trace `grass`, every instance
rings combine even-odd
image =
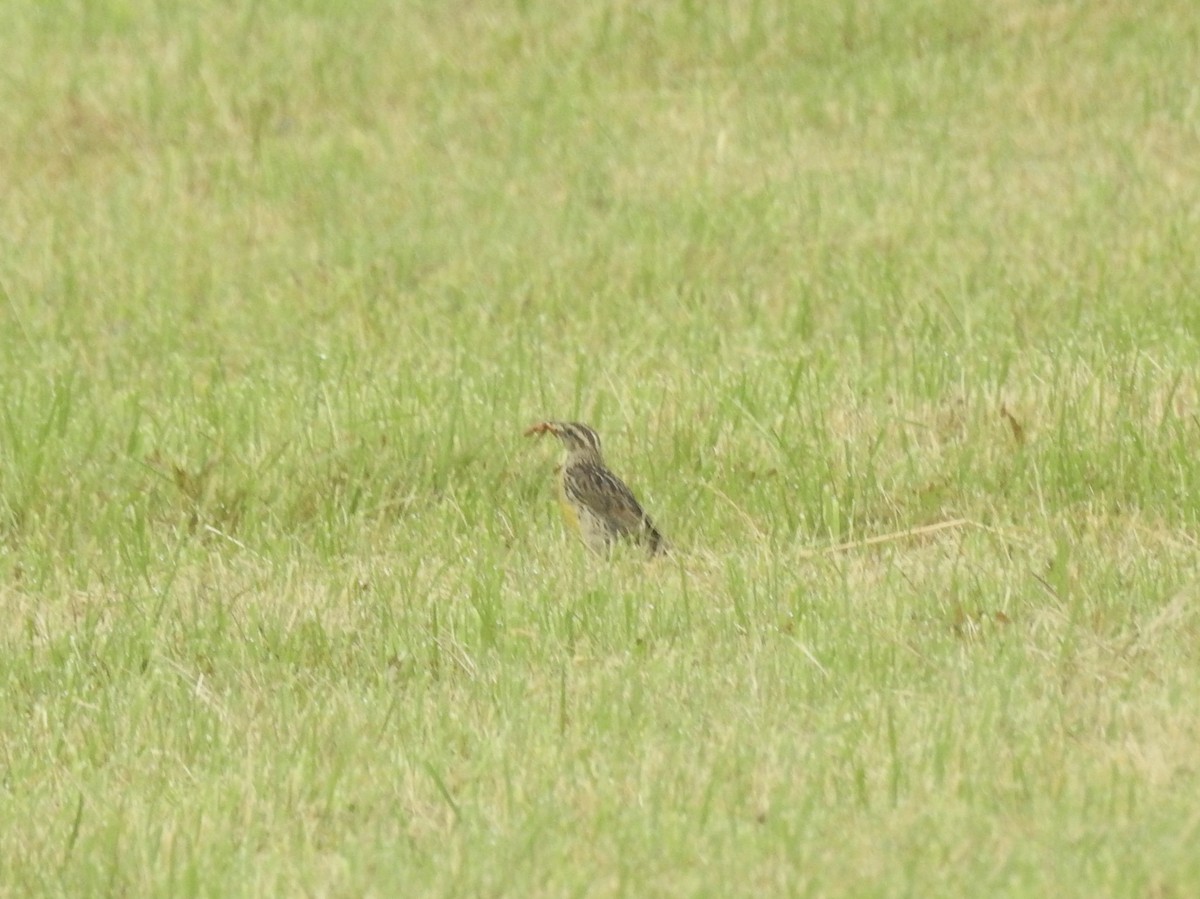
[[[434,3],[80,4],[68,14],[14,0],[0,44],[0,320],[0,790],[0,895],[440,895],[1187,896],[1197,892],[1200,584],[1200,306],[1196,306],[1200,93],[1181,73],[1197,70],[1200,33],[1191,4],[936,0],[913,3]],[[554,449],[519,435],[545,416],[589,420],[679,552],[665,562],[593,559],[561,533],[550,491]]]

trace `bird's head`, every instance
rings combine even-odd
[[[582,452],[590,452],[599,456],[601,451],[600,437],[592,428],[585,424],[576,422],[544,421],[534,425],[525,431],[525,436],[531,436],[549,433],[557,437],[567,451],[571,453]]]

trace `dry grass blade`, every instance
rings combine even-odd
[[[958,518],[927,525],[853,541],[849,541],[817,549],[805,550],[800,554],[802,558],[810,558],[858,549],[927,536],[944,531],[976,524],[970,520],[965,518]]]

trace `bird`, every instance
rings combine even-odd
[[[548,433],[555,435],[566,450],[566,458],[558,468],[558,499],[568,526],[575,531],[588,549],[599,555],[606,555],[619,540],[628,540],[646,547],[651,557],[667,551],[667,542],[625,483],[608,469],[602,456],[600,438],[593,428],[580,422],[542,421],[525,430],[525,437]]]

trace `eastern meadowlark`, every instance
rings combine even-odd
[[[651,556],[666,551],[667,543],[626,484],[608,469],[602,457],[600,439],[592,427],[576,422],[545,421],[532,426],[525,432],[526,436],[550,433],[559,439],[568,454],[558,469],[558,496],[567,525],[577,531],[584,544],[596,554],[606,554],[619,539],[627,539],[647,547]]]

